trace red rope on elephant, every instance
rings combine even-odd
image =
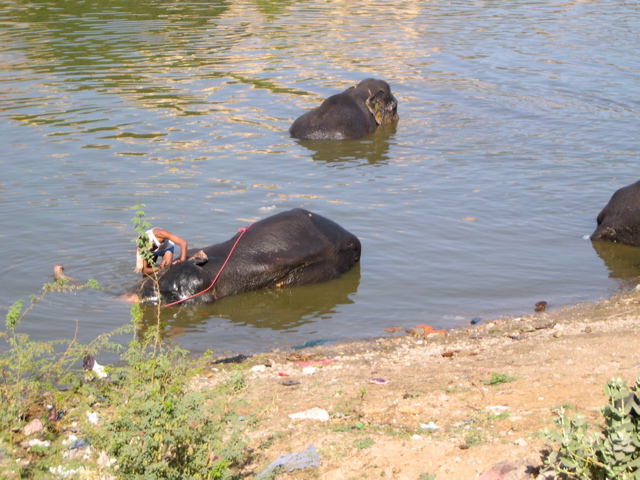
[[[206,292],[214,286],[223,270],[227,264],[229,260],[237,245],[242,237],[246,232],[253,224],[252,222],[250,225],[244,228],[239,228],[240,235],[239,236],[232,247],[228,255],[211,284],[205,289],[188,297],[173,302],[162,306],[167,307],[175,305],[183,302],[193,298]]]

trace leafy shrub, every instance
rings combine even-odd
[[[136,333],[117,366],[108,367],[109,378],[92,381],[90,374],[81,368],[83,356],[103,350],[122,351],[122,346],[108,342],[111,335],[140,330],[141,311],[139,305],[132,306],[132,324],[103,335],[87,345],[82,345],[74,339],[36,342],[15,330],[27,313],[48,293],[96,286],[95,281],[79,287],[59,281],[44,286],[42,295],[31,297],[31,304],[23,309],[24,301],[14,302],[6,316],[6,331],[0,333],[0,340],[7,344],[0,352],[0,444],[6,458],[22,459],[0,467],[0,477],[10,473],[14,478],[49,478],[54,471],[66,476],[78,473],[79,460],[69,460],[69,445],[65,445],[67,424],[74,422],[73,431],[83,436],[83,443],[110,457],[113,467],[110,473],[118,478],[137,479],[205,479],[232,478],[245,459],[243,426],[249,422],[240,422],[234,410],[235,405],[231,400],[244,387],[243,378],[239,373],[217,387],[199,391],[191,388],[191,381],[206,358],[199,361],[187,356],[188,352],[161,339],[159,322],[138,339]],[[41,441],[28,447],[21,429],[32,419],[42,419],[42,429],[27,438]],[[96,426],[87,421],[88,410],[98,414],[99,422]],[[80,468],[98,470],[103,467],[84,463]]]
[[[561,431],[544,430],[543,435],[550,445],[561,444],[556,449],[552,450],[545,461],[557,474],[574,475],[581,479],[603,479],[635,480],[640,479],[640,405],[637,397],[640,387],[640,376],[631,390],[621,378],[614,378],[605,385],[605,393],[609,399],[609,404],[600,409],[605,421],[604,427],[599,427],[594,431],[590,429],[588,423],[577,413],[568,418],[563,407],[559,409],[559,414],[555,422]]]
[[[19,478],[50,478],[49,469],[54,459],[59,459],[68,448],[62,446],[61,421],[71,411],[88,407],[89,396],[83,395],[83,379],[86,373],[81,370],[82,360],[85,355],[100,350],[117,351],[121,347],[109,341],[112,335],[130,330],[128,326],[101,335],[88,345],[82,345],[76,339],[41,342],[34,341],[26,334],[16,331],[25,317],[45,296],[55,292],[65,293],[85,288],[98,289],[99,285],[93,279],[82,285],[71,285],[64,279],[43,285],[41,295],[32,295],[29,304],[24,308],[25,300],[20,300],[11,305],[6,315],[6,330],[0,333],[0,433],[0,442],[5,457],[21,459],[20,463],[12,461],[11,466]],[[30,445],[26,441],[22,428],[34,419],[42,421],[43,429],[29,440],[40,440],[40,444]],[[2,470],[0,477],[8,472]]]
[[[75,339],[44,342],[32,341],[27,334],[16,332],[17,328],[27,313],[39,303],[44,297],[52,292],[67,292],[84,288],[100,288],[94,280],[80,286],[71,286],[64,280],[44,284],[41,295],[31,297],[29,305],[24,309],[24,301],[20,300],[11,305],[6,316],[6,330],[0,333],[0,339],[6,343],[6,347],[0,349],[0,402],[3,406],[0,410],[0,439],[13,443],[11,432],[17,430],[24,424],[26,419],[37,416],[42,411],[45,397],[48,404],[54,404],[74,391],[78,383],[75,373],[79,362],[87,351],[99,348],[116,347],[108,343],[108,334],[101,336],[90,345],[80,345]],[[66,391],[62,391],[58,388],[61,384],[67,386]]]
[[[229,469],[242,463],[244,444],[241,425],[228,400],[238,390],[238,382],[231,381],[214,389],[199,392],[190,388],[190,381],[196,373],[195,367],[196,361],[187,356],[187,351],[161,343],[155,345],[155,332],[149,331],[140,342],[132,342],[123,358],[127,365],[112,371],[113,380],[107,403],[116,407],[101,427],[96,428],[95,444],[116,460],[118,475],[128,479],[175,479],[192,478],[197,479],[230,478]]]

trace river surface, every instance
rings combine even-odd
[[[2,244],[0,311],[4,314],[13,302],[39,292],[58,262],[78,280],[97,279],[102,289],[50,294],[24,317],[19,329],[40,340],[77,337],[85,342],[130,322],[130,306],[116,297],[134,283],[133,206],[143,203],[147,221],[183,237],[194,247],[225,241],[250,222],[290,208],[303,207],[334,220],[362,240],[362,263],[338,280],[317,285],[242,294],[209,306],[163,310],[166,334],[193,351],[250,352],[328,339],[340,341],[386,334],[382,328],[426,323],[442,329],[467,325],[471,319],[531,314],[536,301],[547,301],[550,309],[603,297],[630,286],[639,275],[640,249],[594,245],[587,239],[596,226],[596,216],[615,190],[638,180],[640,116],[640,3],[619,1],[319,1],[48,1],[0,1],[0,233]],[[399,124],[353,142],[301,142],[288,136],[291,121],[326,98],[370,77],[387,80],[399,102]],[[155,321],[152,307],[145,310],[145,323]]]

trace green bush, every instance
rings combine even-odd
[[[139,305],[132,306],[132,324],[101,336],[87,345],[82,345],[74,339],[45,342],[33,342],[28,335],[16,332],[16,328],[28,313],[46,294],[97,285],[93,282],[81,287],[71,287],[62,282],[45,285],[40,296],[31,298],[31,304],[23,309],[23,300],[11,305],[6,317],[7,328],[0,337],[8,345],[0,350],[0,447],[6,460],[0,463],[0,478],[51,478],[51,472],[66,476],[75,475],[82,468],[98,472],[106,468],[115,478],[138,479],[203,479],[234,478],[246,459],[243,430],[249,421],[240,422],[232,399],[243,389],[243,380],[239,373],[214,388],[197,391],[190,383],[208,359],[191,359],[186,351],[161,338],[159,322],[138,339],[137,331],[141,328],[141,311]],[[109,342],[110,335],[134,331],[134,336],[116,366],[108,367],[108,379],[95,378],[81,368],[83,356],[101,351],[121,352],[123,347]],[[68,432],[72,430],[85,446],[91,445],[94,458],[105,455],[111,460],[105,465],[69,458]],[[22,428],[33,419],[42,420],[43,429],[27,436]],[[98,424],[91,424],[86,417],[89,411],[98,414]],[[31,445],[26,440],[39,440],[41,444]]]
[[[196,361],[188,357],[186,350],[155,343],[155,334],[152,330],[140,341],[132,342],[124,356],[125,366],[111,371],[113,379],[106,404],[116,406],[102,426],[97,427],[94,444],[116,460],[118,475],[128,479],[208,479],[233,477],[229,470],[242,464],[244,454],[243,427],[228,399],[237,393],[238,382],[231,381],[212,389],[200,392],[190,388],[190,382],[197,373],[195,369]]]
[[[44,408],[43,403],[54,405],[73,393],[78,386],[77,365],[86,352],[100,348],[116,348],[108,342],[109,335],[103,335],[89,345],[80,345],[75,339],[44,342],[32,341],[27,334],[17,332],[16,329],[27,313],[39,303],[44,297],[52,292],[67,292],[84,288],[100,288],[94,280],[80,286],[72,286],[61,280],[43,285],[43,292],[38,296],[32,296],[29,306],[23,309],[24,301],[20,300],[11,305],[6,316],[6,330],[0,333],[0,340],[6,344],[0,351],[0,401],[2,405],[0,412],[0,440],[12,444],[12,432],[22,427],[26,420],[37,415]],[[63,390],[56,388],[62,385],[67,387]]]
[[[20,459],[20,462],[12,462],[8,470],[0,467],[0,477],[10,474],[24,478],[50,478],[49,468],[68,447],[62,447],[61,417],[77,409],[87,407],[88,397],[81,394],[83,381],[86,373],[81,368],[83,357],[88,353],[94,353],[99,350],[117,351],[120,347],[108,341],[113,334],[124,332],[126,328],[101,335],[88,345],[82,345],[76,339],[41,342],[33,341],[29,336],[16,330],[30,310],[37,306],[45,296],[55,292],[64,293],[86,288],[99,289],[98,283],[92,280],[83,285],[70,285],[66,280],[59,280],[44,285],[40,296],[32,295],[28,306],[24,308],[25,300],[20,300],[11,305],[6,316],[6,330],[0,333],[0,434],[0,444],[6,458]],[[28,423],[39,419],[45,427],[26,439],[23,429]],[[29,445],[28,441],[40,440],[41,445]]]
[[[637,395],[640,388],[640,378],[637,378],[635,387],[629,389],[621,378],[614,378],[605,385],[605,393],[609,399],[609,404],[600,409],[605,421],[604,426],[591,430],[587,422],[577,413],[568,418],[564,409],[560,407],[558,418],[554,421],[561,430],[557,431],[544,430],[543,435],[551,446],[560,445],[552,450],[545,461],[557,474],[574,475],[581,479],[603,479],[636,480],[640,479],[640,408]]]

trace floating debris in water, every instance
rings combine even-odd
[[[535,312],[541,312],[545,310],[547,306],[547,302],[545,301],[540,301],[535,304],[535,309],[534,307]]]
[[[396,327],[390,327],[384,328],[384,330],[390,333],[394,333],[402,329],[402,327],[398,326],[394,326]]]
[[[311,340],[306,342],[302,345],[294,346],[293,347],[294,350],[298,350],[311,347],[322,345],[325,343],[335,340],[330,338],[324,338],[326,339],[321,339]]]

